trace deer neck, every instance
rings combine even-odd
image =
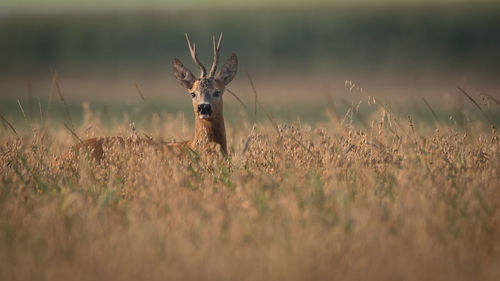
[[[220,117],[208,120],[206,119],[201,119],[196,116],[195,127],[195,134],[194,138],[193,143],[214,142],[220,144],[223,151],[227,153],[226,146],[226,136],[224,119],[221,113]]]

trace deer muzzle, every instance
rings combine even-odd
[[[203,119],[208,118],[210,117],[212,113],[212,109],[211,105],[207,103],[203,103],[198,105],[198,112],[199,118]]]

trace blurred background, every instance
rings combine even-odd
[[[185,90],[175,82],[171,68],[172,59],[177,56],[195,73],[199,72],[191,61],[184,36],[185,31],[197,45],[200,59],[209,67],[212,59],[212,34],[224,33],[221,61],[225,60],[231,52],[237,53],[240,64],[239,73],[230,87],[251,108],[253,100],[249,77],[253,80],[260,99],[278,116],[293,120],[297,118],[314,121],[325,117],[324,108],[332,104],[342,107],[354,100],[365,100],[368,95],[393,103],[408,104],[407,108],[422,103],[422,96],[438,106],[463,103],[459,85],[478,98],[483,94],[499,98],[498,83],[500,71],[500,5],[495,1],[468,1],[452,0],[432,1],[360,0],[356,1],[338,0],[247,1],[153,0],[98,1],[54,0],[1,0],[0,6],[0,110],[4,115],[19,116],[18,99],[32,110],[37,99],[45,108],[51,94],[56,96],[52,78],[56,72],[60,88],[75,116],[81,115],[81,101],[89,101],[94,108],[109,108],[118,115],[142,102],[137,87],[145,99],[157,110],[189,112],[191,106]],[[243,110],[233,97],[225,97],[227,115]]]

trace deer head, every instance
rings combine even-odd
[[[192,59],[199,68],[201,73],[199,78],[195,78],[191,71],[185,67],[179,59],[175,58],[173,61],[173,66],[174,74],[177,80],[188,92],[192,98],[193,109],[197,120],[206,120],[204,121],[220,120],[223,114],[222,109],[223,104],[222,97],[224,92],[225,86],[231,82],[236,74],[238,62],[236,54],[232,53],[218,74],[216,76],[216,71],[218,63],[222,37],[222,32],[217,42],[214,35],[213,40],[214,56],[212,66],[208,75],[205,68],[198,58],[196,51],[196,45],[191,42],[186,32],[186,38]]]

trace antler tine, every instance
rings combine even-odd
[[[214,57],[213,64],[210,71],[209,76],[210,77],[214,77],[218,63],[220,47],[221,47],[222,36],[222,32],[221,31],[219,38],[219,39],[216,44],[215,34],[213,37]]]
[[[186,38],[190,52],[192,58],[196,65],[200,68],[201,74],[201,78],[207,77],[206,76],[206,70],[202,63],[199,60],[196,53],[196,46],[195,44],[191,45],[191,43],[189,37],[187,33],[185,33]]]

